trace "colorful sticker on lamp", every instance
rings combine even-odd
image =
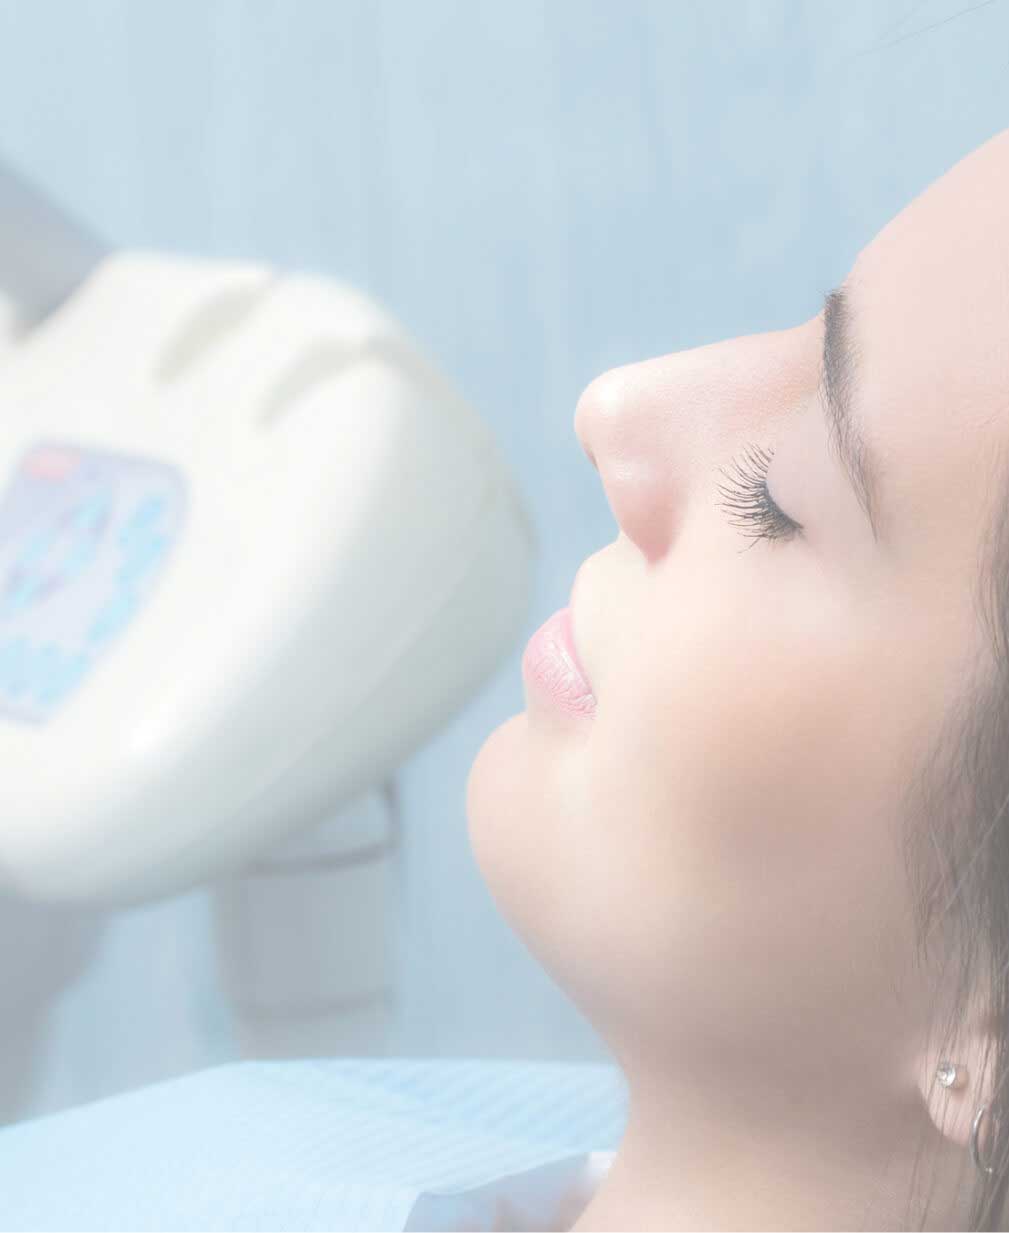
[[[186,486],[180,469],[162,462],[59,442],[35,444],[22,456],[0,501],[0,716],[33,723],[44,722],[75,691],[140,611],[178,538],[186,509]]]

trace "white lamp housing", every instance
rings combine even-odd
[[[386,311],[360,291],[328,278],[280,274],[261,265],[122,251],[103,258],[65,301],[4,353],[0,383],[0,880],[28,896],[65,903],[129,903],[178,891],[230,871],[381,783],[479,689],[515,642],[526,612],[535,537],[491,431]]]

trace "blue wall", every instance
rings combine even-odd
[[[498,4],[463,0],[0,0],[0,159],[9,160],[115,243],[248,257],[330,273],[354,281],[389,307],[495,428],[540,530],[538,579],[525,637],[567,598],[578,564],[617,534],[600,486],[572,431],[577,396],[594,375],[615,365],[740,334],[787,327],[810,317],[865,243],[903,205],[963,155],[1009,123],[1009,5],[930,2],[746,0],[509,0]],[[518,647],[482,693],[402,771],[406,812],[401,1053],[598,1058],[600,1041],[501,921],[471,858],[464,824],[464,785],[471,761],[490,730],[523,706]],[[209,914],[203,891],[122,915],[108,931],[98,963],[64,1001],[55,1020],[36,1108],[47,1109],[222,1059],[230,1047],[208,948]]]

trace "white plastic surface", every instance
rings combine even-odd
[[[372,789],[319,826],[299,832],[256,858],[240,875],[220,880],[214,894],[219,959],[242,1057],[369,1055],[386,1052],[395,1004],[393,952],[398,903],[393,865],[398,839],[398,822],[388,793]]]
[[[12,297],[0,291],[0,364],[2,364],[14,347],[22,327],[17,312],[15,302]]]
[[[380,783],[480,687],[516,639],[527,604],[533,535],[492,436],[482,421],[424,359],[392,318],[364,294],[330,279],[278,275],[264,267],[133,252],[108,257],[65,304],[9,352],[0,370],[0,491],[26,450],[44,440],[175,466],[186,482],[185,523],[141,608],[69,696],[41,723],[0,716],[0,878],[26,894],[54,901],[128,903],[171,893],[225,872]]]

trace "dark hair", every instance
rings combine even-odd
[[[963,1186],[969,1186],[969,1230],[999,1230],[1009,1181],[1009,476],[1005,451],[995,450],[988,494],[990,513],[979,550],[973,600],[984,633],[979,654],[965,672],[963,693],[952,701],[941,731],[914,776],[908,798],[905,856],[912,887],[919,960],[935,974],[936,1001],[929,1029],[930,1057],[956,1059],[968,1006],[990,1024],[991,1038],[978,1074],[967,1076],[972,1087],[986,1074],[991,1077],[984,1152],[992,1174],[979,1173],[965,1151]],[[923,1229],[933,1188],[929,1187],[922,1214]]]

